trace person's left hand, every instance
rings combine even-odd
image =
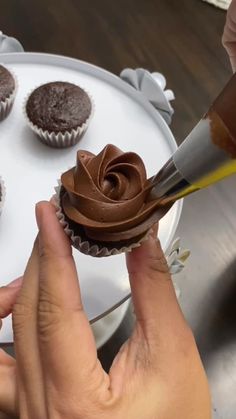
[[[15,360],[10,356],[2,349],[0,349],[0,405],[2,410],[0,413],[0,419],[4,419],[9,417],[15,414],[16,408],[16,375]],[[16,300],[19,293],[22,281],[20,278],[5,286],[0,288],[0,329],[2,326],[2,319],[8,316],[12,311],[13,306]]]
[[[25,272],[20,293],[13,309],[13,324],[17,371],[17,396],[14,403],[14,384],[1,381],[10,394],[5,392],[5,411],[9,407],[6,400],[16,407],[15,414],[22,419],[40,419],[44,418],[57,419],[73,418],[80,419],[149,419],[153,418],[172,419],[210,419],[210,395],[207,381],[192,332],[186,322],[178,304],[166,261],[159,242],[154,234],[138,248],[133,250],[127,257],[127,265],[137,321],[132,335],[118,353],[108,374],[103,369],[97,357],[96,344],[87,318],[83,309],[77,273],[69,241],[58,221],[54,207],[48,203],[40,203],[36,210],[39,233]],[[14,375],[14,365],[10,358],[9,362],[12,366],[12,375]]]

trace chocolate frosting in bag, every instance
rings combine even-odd
[[[151,179],[147,179],[146,171],[143,161],[137,154],[130,152],[123,153],[122,151],[113,145],[107,145],[97,156],[87,151],[78,151],[77,158],[77,165],[62,175],[61,180],[64,191],[61,200],[62,209],[68,218],[83,227],[88,238],[101,241],[111,241],[115,242],[128,239],[139,236],[144,233],[157,221],[156,212],[158,205],[158,200],[154,200],[150,201],[148,197],[150,190],[153,186]]]
[[[236,82],[236,74],[234,74],[224,88],[220,94],[215,100],[204,118],[209,118],[211,122],[211,134],[213,143],[220,148],[226,152],[231,158],[236,159],[236,129],[235,106]]]

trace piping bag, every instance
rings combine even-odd
[[[208,111],[190,133],[177,150],[159,172],[152,178],[153,186],[150,195],[151,199],[160,199],[160,207],[165,206],[168,208],[172,203],[181,198],[217,182],[226,177],[236,173],[236,73],[230,80],[222,91],[210,107]]]

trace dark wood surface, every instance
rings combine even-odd
[[[35,2],[28,0],[1,0],[0,11],[0,30],[19,39],[23,44],[26,51],[38,51],[56,53],[72,56],[98,65],[117,74],[125,67],[143,67],[153,71],[163,72],[168,79],[168,87],[174,90],[176,97],[174,104],[175,114],[171,128],[179,144],[206,110],[231,74],[231,70],[226,54],[221,45],[221,39],[225,18],[224,12],[198,0],[52,0],[42,0]],[[191,249],[192,256],[184,272],[178,276],[177,281],[181,291],[181,304],[185,314],[194,331],[212,388],[214,417],[218,419],[234,419],[236,415],[235,391],[236,387],[236,335],[235,331],[236,317],[236,199],[235,176],[209,189],[187,198],[185,202],[183,213],[177,234],[181,236],[183,244]],[[117,350],[131,332],[134,319],[130,310],[115,336],[98,352],[103,364],[108,369]]]

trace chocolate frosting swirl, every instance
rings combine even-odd
[[[122,151],[113,145],[107,145],[97,156],[87,151],[78,151],[77,158],[77,165],[62,175],[61,180],[63,193],[61,197],[61,202],[62,208],[65,214],[69,219],[83,227],[88,238],[101,241],[111,241],[115,242],[130,239],[143,234],[151,227],[156,220],[155,214],[158,204],[157,200],[150,201],[148,197],[150,190],[153,186],[151,179],[147,179],[146,171],[143,161],[137,154],[130,152],[123,153]]]

